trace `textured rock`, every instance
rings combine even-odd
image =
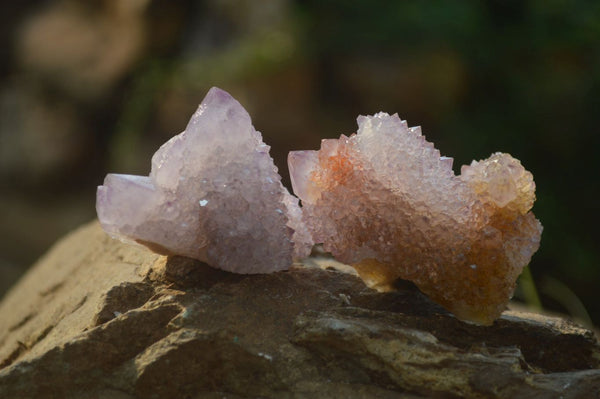
[[[441,157],[439,151],[421,135],[420,128],[410,128],[397,116],[380,113],[374,116],[358,117],[358,134],[323,141],[319,151],[299,151],[290,153],[289,164],[294,191],[302,201],[304,217],[316,243],[320,243],[340,261],[351,264],[370,285],[384,287],[399,278],[413,281],[420,289],[462,319],[488,325],[501,314],[513,293],[517,277],[539,246],[542,226],[530,211],[535,199],[535,186],[532,175],[522,167],[519,161],[506,154],[496,153],[486,160],[463,167],[461,176],[454,176],[451,158]]]
[[[490,328],[462,323],[415,289],[401,288],[394,292],[380,293],[366,287],[360,279],[331,258],[310,258],[288,271],[269,274],[245,275],[228,273],[187,258],[159,256],[143,248],[126,245],[107,237],[95,222],[70,235],[49,252],[0,303],[0,398],[152,398],[175,397],[203,398],[282,397],[412,398],[429,397],[509,398],[594,398],[600,385],[600,347],[592,333],[563,320],[529,313],[505,312]]]
[[[109,174],[97,193],[97,213],[102,226],[109,234],[124,241],[142,244],[160,253],[183,255],[198,259],[220,269],[240,273],[261,273],[287,269],[295,259],[307,256],[312,246],[310,235],[302,222],[298,200],[285,189],[269,154],[269,147],[262,142],[261,134],[253,128],[250,117],[243,107],[227,93],[217,88],[212,88],[189,122],[185,131],[166,142],[153,156],[150,176],[140,176]]]

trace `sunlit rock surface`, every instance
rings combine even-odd
[[[499,316],[514,291],[516,279],[539,246],[542,226],[530,211],[535,199],[535,186],[532,175],[522,167],[521,163],[507,154],[496,153],[486,160],[463,166],[461,176],[455,176],[452,169],[452,158],[443,157],[422,135],[419,127],[411,128],[397,116],[380,113],[374,116],[358,117],[358,134],[323,141],[320,151],[296,151],[289,154],[289,165],[294,191],[302,201],[304,217],[315,242],[320,243],[340,261],[352,264],[369,284],[383,288],[399,278],[411,280],[425,293],[464,320],[488,324]]]
[[[261,134],[253,128],[250,117],[243,107],[227,93],[217,88],[212,88],[189,122],[184,132],[167,141],[153,156],[150,176],[109,174],[97,192],[97,214],[104,230],[111,235],[124,241],[140,243],[160,253],[182,255],[201,260],[215,267],[238,273],[263,273],[289,268],[294,258],[308,256],[312,243],[308,232],[302,222],[298,200],[285,189],[269,154],[269,146],[263,143]]]
[[[593,333],[560,318],[516,311],[505,312],[491,328],[461,323],[409,285],[385,294],[364,287],[364,283],[339,263],[320,256],[307,258],[287,272],[241,276],[214,269],[188,258],[162,256],[107,238],[95,221],[66,236],[38,261],[0,302],[0,399],[146,399],[166,398],[221,399],[264,398],[423,399],[428,398],[511,399],[597,399],[600,382],[600,346]]]

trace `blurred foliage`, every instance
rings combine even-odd
[[[288,182],[285,160],[288,150],[318,147],[320,139],[354,131],[356,115],[381,111],[396,112],[411,125],[422,125],[425,134],[443,154],[455,157],[455,170],[474,159],[484,159],[497,150],[513,154],[534,174],[538,197],[534,211],[545,227],[541,247],[530,265],[532,277],[523,286],[537,281],[542,306],[584,314],[586,308],[595,324],[600,324],[600,303],[596,288],[600,282],[600,258],[597,247],[599,181],[595,155],[600,143],[600,2],[580,0],[462,1],[271,0],[263,2],[222,0],[188,1],[137,0],[135,9],[122,11],[122,2],[94,2],[94,19],[111,22],[129,16],[145,33],[145,45],[133,63],[124,57],[122,74],[112,86],[111,94],[79,106],[96,138],[95,155],[105,163],[88,172],[85,191],[98,184],[105,172],[147,173],[149,157],[164,140],[182,130],[189,117],[210,86],[219,86],[231,92],[249,111],[257,128],[262,131],[284,178]],[[46,90],[69,99],[53,82],[44,83]],[[40,5],[69,3],[61,0]]]

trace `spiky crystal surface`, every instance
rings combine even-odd
[[[307,256],[313,243],[302,221],[298,200],[283,187],[269,152],[270,147],[263,143],[261,134],[253,128],[250,117],[243,107],[227,93],[217,88],[212,88],[189,122],[184,132],[167,141],[153,156],[150,176],[109,174],[97,191],[97,214],[104,230],[111,235],[124,241],[142,244],[160,253],[183,255],[201,260],[217,268],[238,273],[263,273],[289,268],[294,258]]]
[[[304,217],[315,242],[320,243],[338,259],[354,265],[363,279],[373,285],[383,286],[401,278],[413,281],[420,289],[461,319],[489,325],[504,309],[514,290],[517,277],[539,246],[542,226],[530,210],[535,199],[535,186],[531,173],[525,170],[519,161],[507,154],[497,153],[485,160],[462,167],[461,176],[453,174],[451,158],[443,157],[423,136],[419,127],[410,128],[397,115],[380,114],[358,117],[358,134],[323,140],[320,151],[292,151],[288,159],[294,191],[302,201]]]

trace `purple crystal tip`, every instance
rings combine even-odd
[[[182,255],[198,259],[220,269],[240,273],[264,273],[288,268],[295,258],[307,256],[312,245],[312,239],[303,223],[298,201],[283,186],[260,132],[256,131],[246,110],[228,93],[213,86],[192,117],[184,132],[172,138],[160,147],[152,159],[152,168],[149,176],[109,174],[97,192],[97,212],[102,228],[112,236],[126,242],[142,244],[160,253]]]

